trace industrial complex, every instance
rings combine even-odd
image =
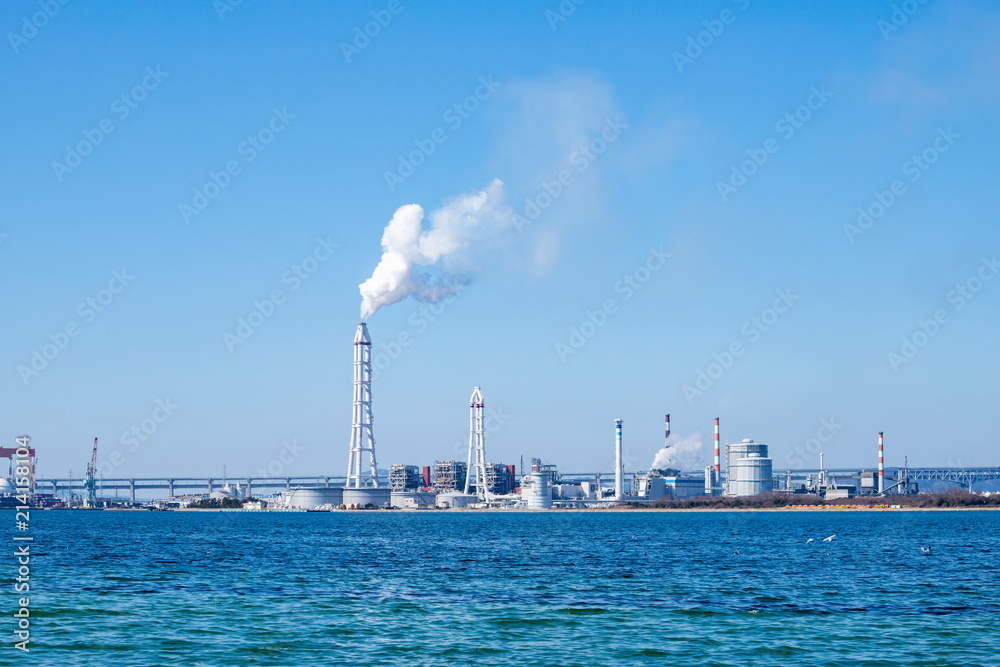
[[[35,506],[97,508],[118,506],[197,507],[207,500],[247,509],[323,510],[388,508],[407,509],[508,509],[595,508],[707,497],[751,497],[763,494],[812,494],[828,499],[916,494],[923,482],[953,482],[972,488],[973,483],[1000,479],[1000,468],[886,468],[883,433],[877,434],[877,465],[869,469],[824,470],[821,453],[817,470],[775,470],[766,444],[750,439],[721,443],[719,418],[714,419],[713,463],[699,471],[655,467],[640,471],[626,471],[623,461],[624,422],[617,418],[609,432],[609,445],[613,443],[614,465],[612,472],[561,473],[554,464],[535,458],[517,464],[489,462],[484,427],[484,394],[480,387],[474,387],[469,402],[469,439],[467,460],[440,460],[419,465],[415,462],[394,463],[386,470],[378,468],[373,420],[371,340],[366,323],[359,323],[353,341],[353,406],[346,476],[294,477],[255,477],[235,479],[191,478],[96,479],[98,441],[95,437],[85,479],[36,479],[36,453],[26,436],[17,437],[17,448],[0,448],[0,457],[11,459],[9,476],[0,480],[0,507],[22,504],[27,495]],[[669,413],[664,418],[664,454],[672,448]]]

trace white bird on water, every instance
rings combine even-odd
[[[810,543],[814,541],[814,538],[808,538],[806,541],[806,543]]]
[[[931,547],[921,546],[920,547],[921,551],[926,554],[931,552]]]
[[[823,539],[824,542],[829,542],[833,541],[836,536],[836,534],[832,535]]]

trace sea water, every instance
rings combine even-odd
[[[652,511],[520,512],[379,511],[318,513],[216,512],[36,511],[31,512],[30,654],[14,649],[16,620],[8,613],[0,664],[53,665],[822,665],[989,665],[1000,661],[1000,513],[989,511],[815,511],[656,512]],[[14,512],[3,512],[8,543],[13,546]],[[9,585],[3,608],[14,611],[19,595]],[[18,574],[15,556],[1,564],[11,581]]]

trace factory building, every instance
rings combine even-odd
[[[486,463],[486,485],[489,493],[495,495],[505,495],[513,493],[516,487],[516,477],[515,466],[499,463]]]
[[[440,494],[455,491],[462,491],[465,486],[468,468],[466,462],[453,460],[451,461],[434,461],[432,483],[435,492]]]
[[[632,488],[632,494],[634,497],[652,501],[668,499],[668,493],[665,480],[661,473],[656,470],[652,470],[647,473],[636,474],[633,479]]]
[[[654,502],[660,500],[684,500],[705,495],[704,482],[700,477],[686,476],[674,473],[678,471],[668,471],[672,474],[666,474],[657,470],[652,470],[647,473],[636,474],[633,479],[631,496],[627,500],[649,501]]]
[[[392,490],[390,502],[392,508],[407,509],[430,509],[436,506],[437,495],[432,491],[425,491],[421,490],[411,491],[398,491]]]
[[[394,464],[390,466],[389,477],[389,486],[394,491],[414,491],[419,489],[422,485],[422,477],[420,468],[418,466],[398,464]]]

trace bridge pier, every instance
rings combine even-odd
[[[210,495],[213,491],[213,479],[209,478],[207,481],[208,494],[209,493]]]
[[[174,495],[174,481],[173,479],[169,479],[167,480],[168,484],[168,497],[173,497]]]
[[[248,498],[253,497],[252,490],[252,480],[249,476],[246,481],[246,497]]]
[[[130,502],[135,503],[135,480],[130,478],[129,483],[129,490]]]

